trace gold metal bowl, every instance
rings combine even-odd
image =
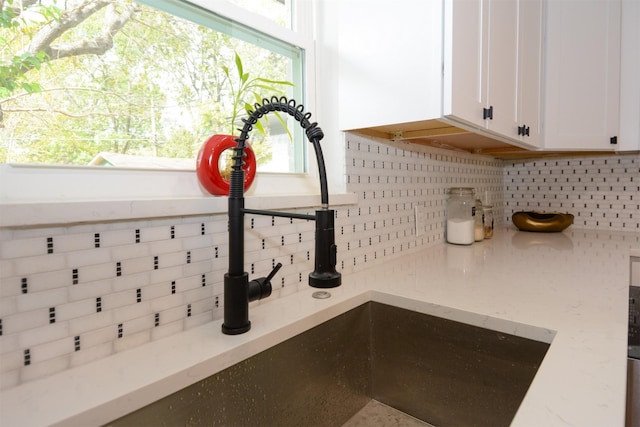
[[[574,215],[566,213],[550,212],[542,212],[530,211],[528,212],[517,212],[513,214],[512,219],[513,223],[519,230],[535,232],[558,232],[562,231],[568,227],[573,223]]]

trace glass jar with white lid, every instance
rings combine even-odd
[[[446,241],[449,243],[463,245],[469,245],[473,243],[475,239],[474,231],[475,227],[475,218],[476,212],[474,193],[473,188],[461,187],[449,188],[446,210],[447,212],[446,235]]]

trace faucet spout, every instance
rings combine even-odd
[[[334,226],[335,211],[329,209],[326,171],[320,143],[324,135],[318,124],[309,122],[312,113],[304,113],[304,105],[296,105],[295,100],[288,100],[284,97],[272,97],[254,105],[255,111],[248,111],[249,117],[243,120],[244,124],[240,136],[236,139],[237,147],[233,148],[234,152],[228,204],[229,232],[229,269],[224,278],[224,319],[221,332],[231,335],[241,334],[250,330],[251,325],[248,314],[248,303],[267,297],[271,294],[271,280],[282,265],[278,264],[268,276],[249,281],[248,275],[244,270],[244,214],[266,215],[311,220],[315,220],[315,269],[309,275],[309,285],[318,288],[333,288],[341,285],[341,273],[336,271],[337,255]],[[300,123],[315,151],[320,181],[321,201],[321,208],[313,215],[249,209],[244,208],[244,172],[242,168],[245,146],[248,135],[261,117],[274,111],[285,112],[292,116]]]

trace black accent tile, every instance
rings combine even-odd
[[[118,325],[118,338],[122,338],[123,336],[123,324],[121,323],[119,324]]]
[[[48,237],[47,240],[47,252],[48,254],[52,254],[54,251],[53,237]]]
[[[155,313],[154,318],[154,326],[157,327],[160,325],[160,313]]]
[[[76,351],[80,351],[81,347],[80,342],[80,336],[75,336],[74,339],[74,350]]]
[[[95,248],[99,248],[100,246],[100,235],[99,233],[95,233],[94,236],[94,244]]]
[[[142,301],[141,288],[137,288],[139,289],[136,289],[136,302],[139,303]]]
[[[27,294],[28,292],[28,282],[27,278],[21,278],[21,290],[22,294]]]
[[[56,322],[56,318],[55,307],[50,307],[49,310],[49,323],[52,324]]]
[[[24,366],[29,366],[31,363],[31,358],[30,349],[25,349],[23,353],[24,357],[23,362],[24,362]]]
[[[73,285],[77,285],[79,282],[79,273],[78,269],[73,269],[72,272],[72,283]]]

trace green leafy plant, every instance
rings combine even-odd
[[[40,92],[42,89],[39,83],[29,81],[25,75],[29,69],[38,69],[50,59],[44,51],[34,52],[25,51],[13,56],[8,60],[0,61],[0,98],[9,97],[16,89],[22,89],[28,93]],[[18,9],[14,8],[14,0],[6,0],[7,6],[3,6],[6,1],[2,0],[0,14],[0,28],[10,29],[19,34],[29,32],[30,22],[17,12]],[[44,20],[57,21],[61,16],[61,10],[54,5],[46,6],[39,4],[34,4],[26,7],[32,15]],[[9,47],[9,40],[0,34],[0,49],[5,49]]]
[[[261,77],[252,77],[249,72],[245,72],[241,58],[236,51],[234,59],[236,76],[232,77],[232,71],[227,66],[223,66],[223,70],[231,88],[231,94],[233,101],[230,128],[230,134],[234,134],[236,122],[242,112],[254,109],[253,104],[258,103],[262,103],[262,99],[267,95],[271,96],[284,94],[284,87],[289,86],[294,86],[294,84],[288,81],[266,79]],[[284,119],[278,112],[273,112],[280,122],[291,140],[293,139]],[[258,122],[255,126],[262,134],[266,134],[262,123]],[[266,115],[263,119],[267,120]]]

